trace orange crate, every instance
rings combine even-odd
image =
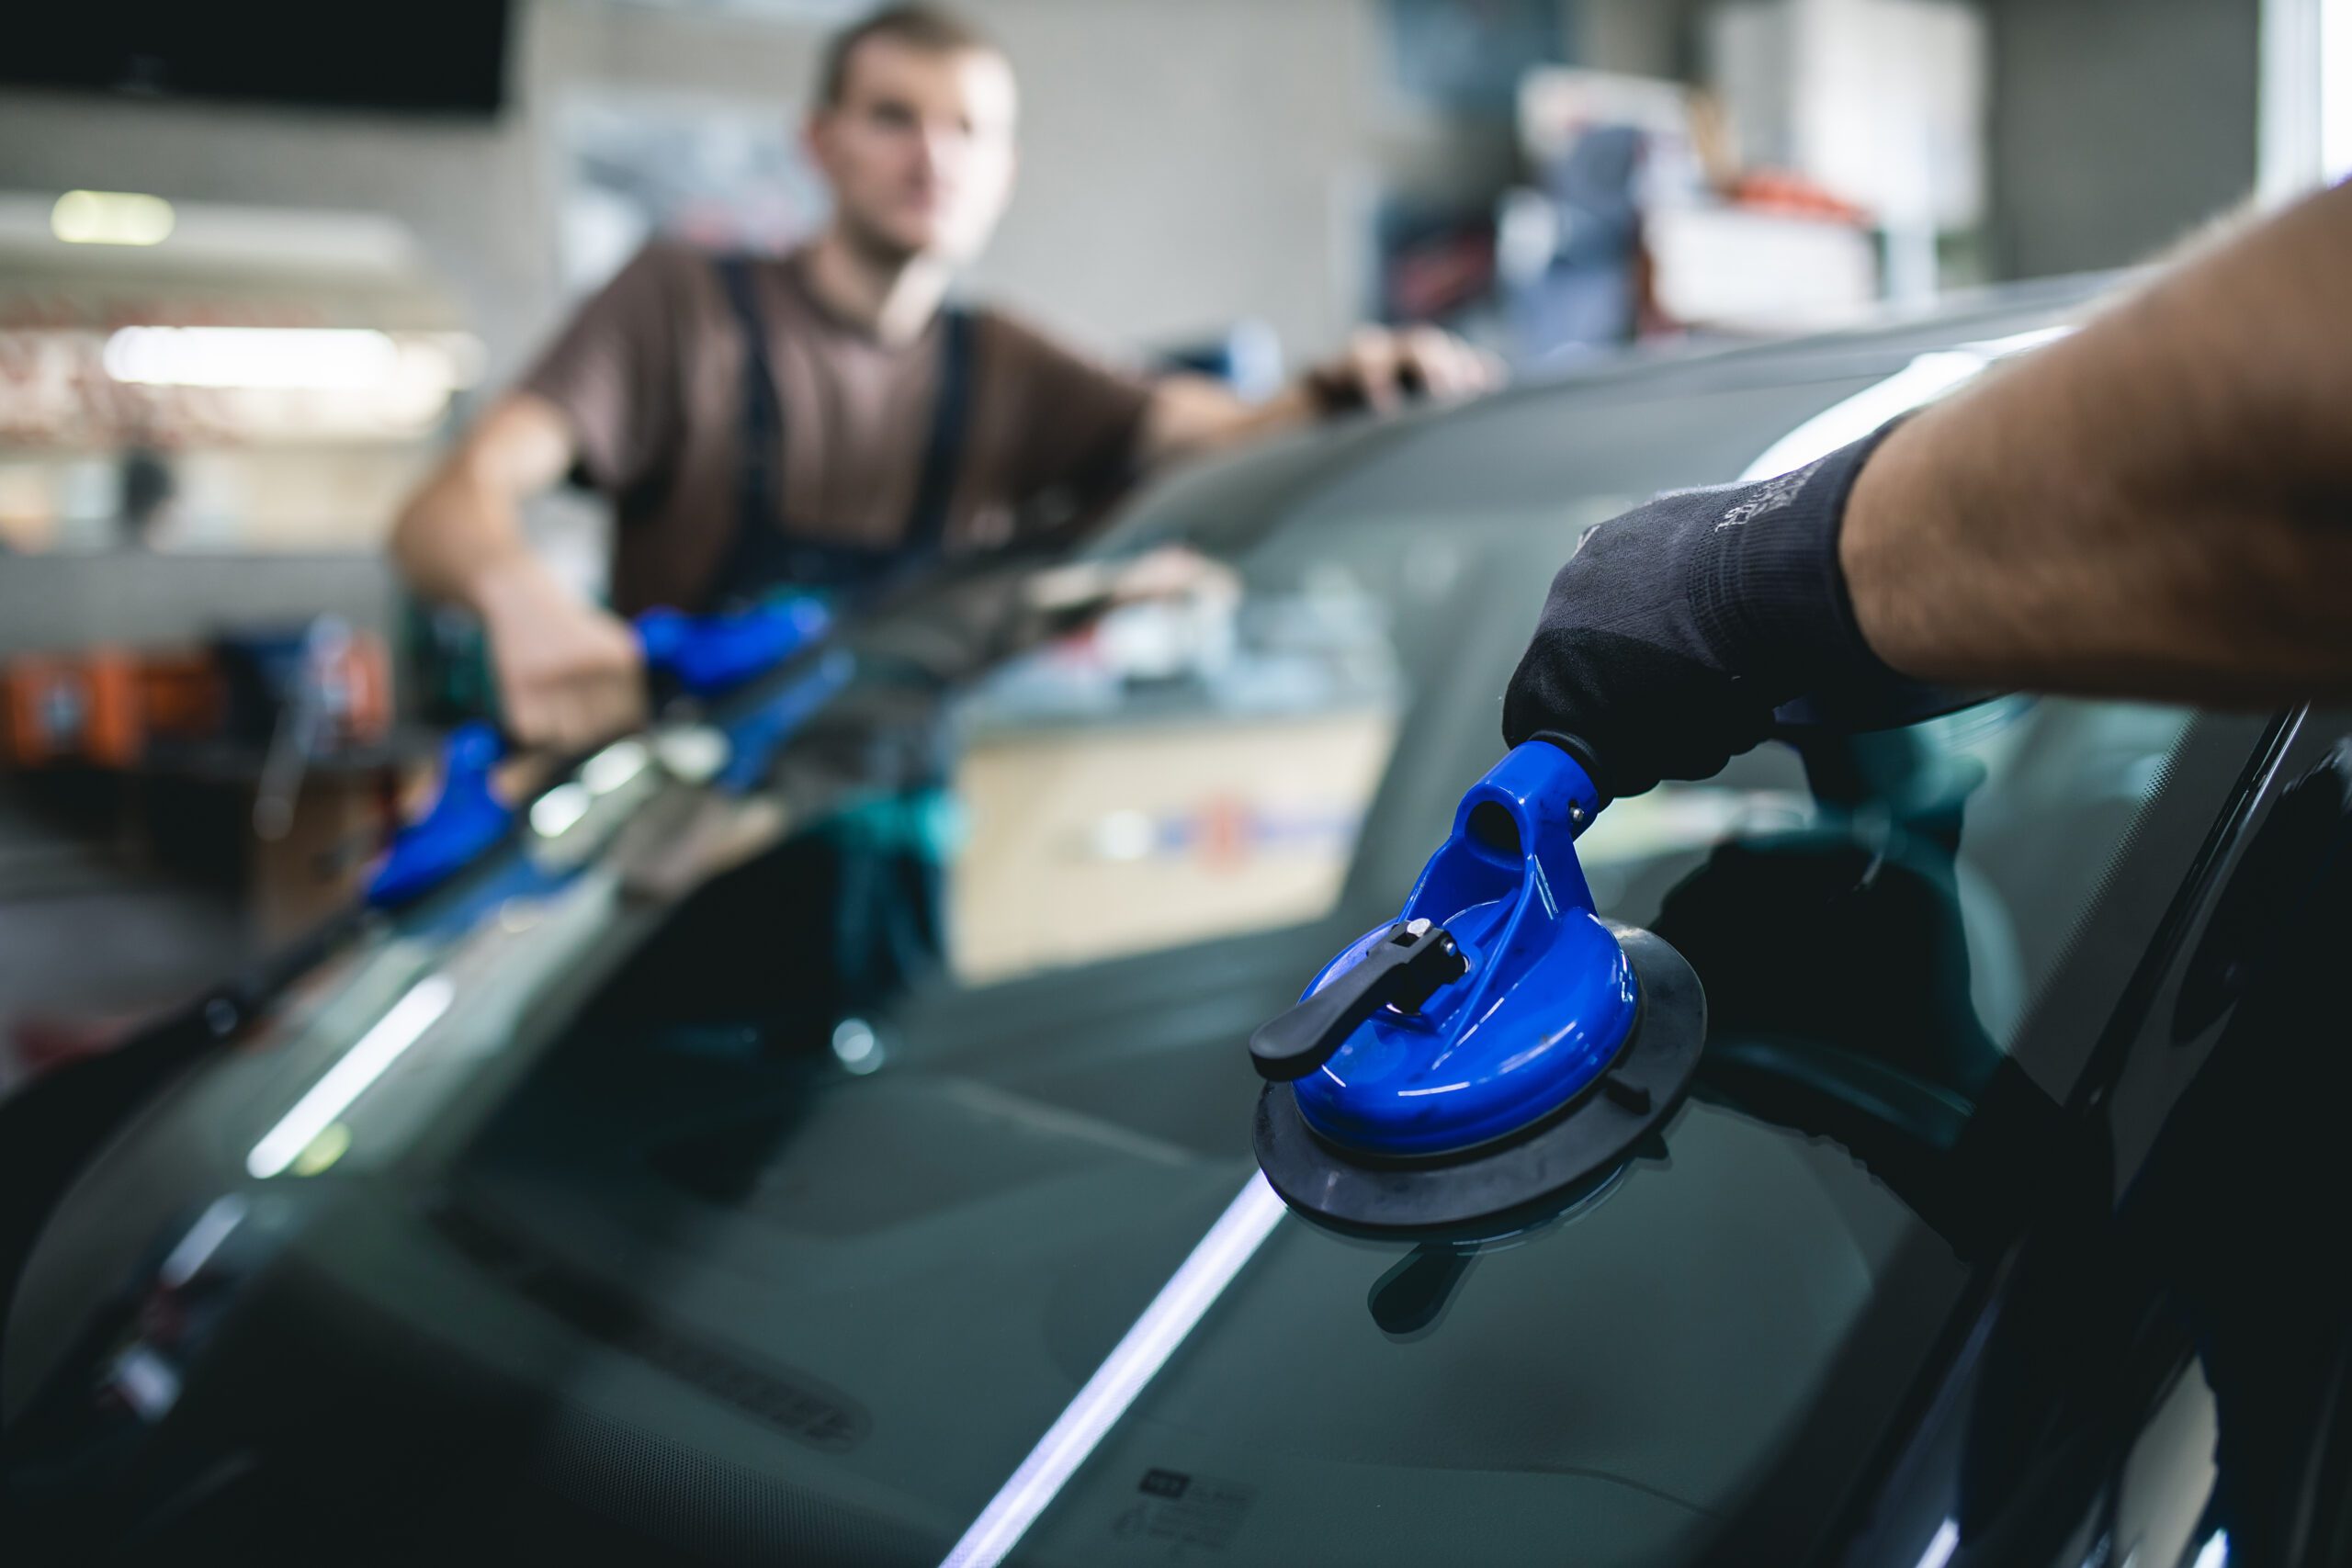
[[[67,656],[27,656],[9,661],[0,681],[5,687],[5,732],[8,759],[18,767],[33,767],[71,761],[111,767],[125,767],[140,757],[144,739],[137,663],[126,651],[107,649]]]

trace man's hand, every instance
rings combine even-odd
[[[1703,779],[1767,737],[1775,707],[1798,697],[1897,682],[1857,632],[1838,562],[1838,529],[1847,493],[1877,439],[1874,435],[1787,475],[1757,483],[1669,493],[1592,530],[1555,577],[1539,627],[1505,694],[1504,739],[1514,746],[1543,731],[1566,739],[1609,798],[1643,793],[1665,778]]]
[[[1308,373],[1306,383],[1319,406],[1329,412],[1365,408],[1383,412],[1393,412],[1412,398],[1451,399],[1492,389],[1506,378],[1500,360],[1440,328],[1419,326],[1401,329],[1359,328],[1341,355]]]
[[[485,623],[505,728],[525,745],[576,752],[635,727],[644,716],[643,674],[638,639],[626,625],[570,592],[532,555],[516,516],[520,500],[555,482],[574,459],[576,443],[561,412],[533,393],[515,393],[500,400],[411,501],[396,523],[390,547],[403,576],[419,592],[470,606]]]
[[[469,594],[483,617],[506,731],[522,744],[565,752],[579,752],[639,726],[645,720],[644,671],[639,641],[627,623],[583,601],[555,581],[535,557],[517,555],[481,573]]]
[[[1400,329],[1368,327],[1357,331],[1344,352],[1262,403],[1246,403],[1217,381],[1193,375],[1168,376],[1156,384],[1137,448],[1146,466],[1185,459],[1309,425],[1338,413],[1354,411],[1394,412],[1415,397],[1452,399],[1493,389],[1507,378],[1498,358],[1432,326]]]

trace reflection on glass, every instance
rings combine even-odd
[[[436,975],[419,981],[318,1080],[252,1149],[245,1165],[256,1179],[276,1176],[295,1165],[304,1151],[446,1013],[456,995],[451,980]]]
[[[1253,1176],[945,1558],[943,1568],[995,1568],[1061,1490],[1252,1257],[1282,1217],[1284,1206],[1261,1177]]]
[[[968,985],[1315,919],[1336,901],[1366,807],[1396,743],[1398,679],[1386,608],[1342,562],[1238,572],[1239,595],[1193,594],[1125,604],[1085,630],[1014,661],[974,692],[960,713],[965,743],[955,781],[970,829],[954,869],[951,954],[956,976]]]

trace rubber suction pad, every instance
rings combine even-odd
[[[1705,993],[1693,969],[1671,946],[1651,932],[1607,922],[1631,964],[1639,993],[1635,1022],[1609,1066],[1582,1094],[1540,1122],[1487,1144],[1420,1158],[1388,1158],[1340,1146],[1317,1133],[1301,1115],[1292,1083],[1270,1082],[1260,1098],[1254,1125],[1255,1153],[1272,1186],[1291,1208],[1315,1222],[1349,1234],[1470,1240],[1498,1235],[1534,1225],[1600,1188],[1657,1131],[1679,1106],[1696,1070],[1706,1032]]]

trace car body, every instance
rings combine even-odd
[[[1295,441],[1160,484],[1076,553],[1080,570],[1181,546],[1197,591],[1069,626],[1035,590],[1071,566],[1050,549],[966,571],[854,621],[841,641],[860,674],[746,796],[695,784],[673,734],[602,763],[607,782],[465,881],[345,937],[248,1026],[137,1109],[64,1195],[10,1305],[7,1501],[29,1536],[101,1561],[322,1551],[343,1560],[1110,1563],[2219,1563],[2264,1529],[2313,1562],[2339,1547],[2342,1344],[2325,1288],[2286,1265],[2310,1399],[2278,1416],[2261,1370],[2215,1393],[2263,1270],[2230,1250],[2258,1210],[2325,1200],[2315,1133],[2279,1194],[2226,1066],[2262,1082],[2311,966],[2267,960],[2329,925],[2343,793],[2325,809],[2341,714],[2224,714],[2014,696],[1861,739],[1822,728],[1605,811],[1579,846],[1603,913],[1661,930],[1698,968],[1713,1018],[1699,1088],[1620,1179],[1550,1222],[1481,1246],[1337,1236],[1286,1213],[1254,1172],[1247,1037],[1349,940],[1394,914],[1464,789],[1498,753],[1498,695],[1555,569],[1586,528],[1664,487],[1724,480],[1878,420],[2078,318],[2095,285],[2015,290],[1850,334],[1597,368],[1460,408]],[[786,1027],[779,1012],[842,960],[811,931],[843,907],[777,859],[818,832],[956,838],[946,973]],[[2233,1493],[2216,1483],[2217,1407],[2221,1454],[2296,1455],[2304,1472]],[[942,710],[957,728],[951,799],[912,793]]]

